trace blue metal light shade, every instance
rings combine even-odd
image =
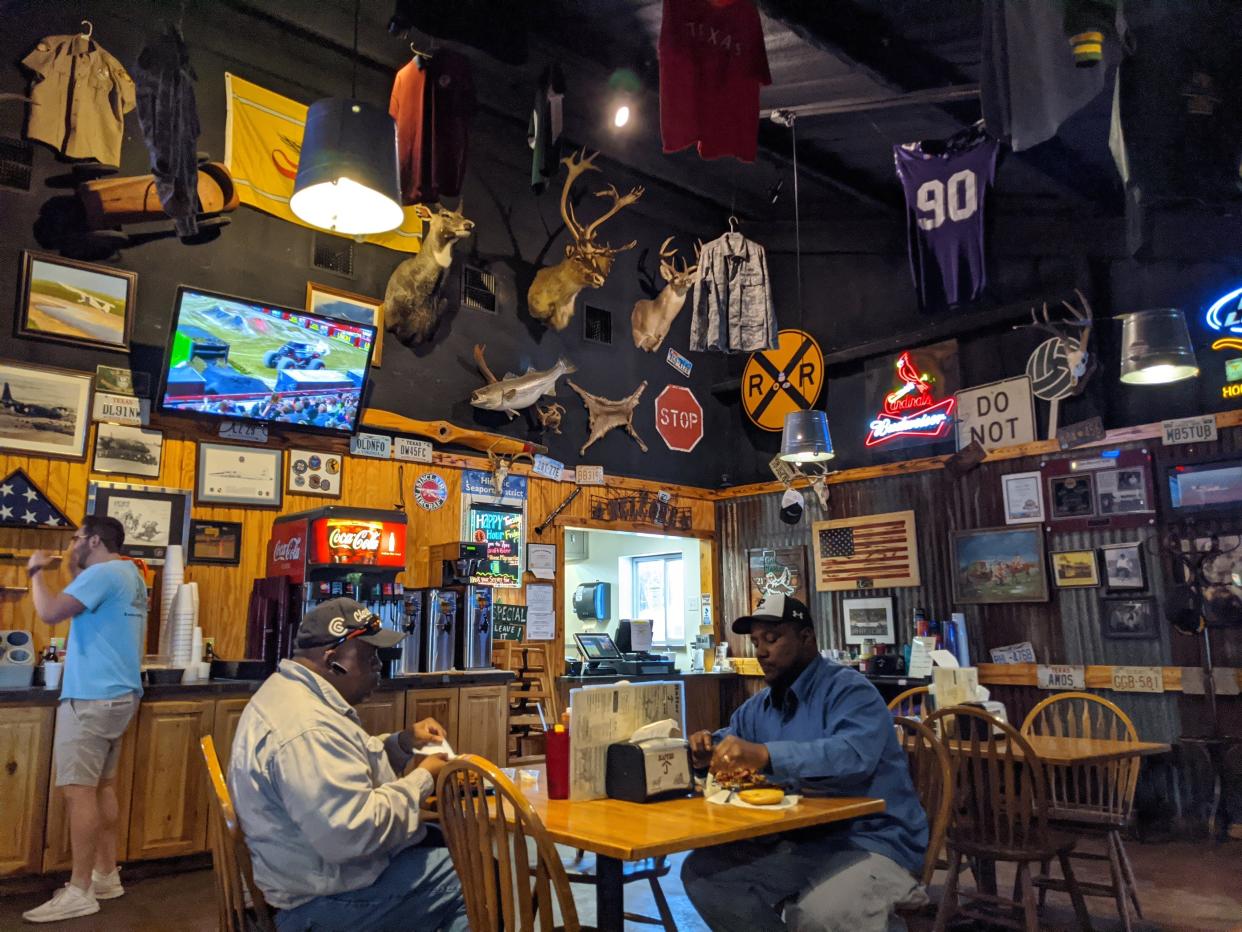
[[[395,121],[386,111],[365,102],[344,98],[326,98],[313,103],[308,111],[295,184],[289,206],[295,215],[310,225],[351,236],[385,232],[399,227],[403,220],[400,189]]]
[[[787,413],[783,428],[781,450],[779,456],[782,461],[793,463],[803,463],[822,462],[832,459],[835,455],[829,433],[825,411],[815,410],[803,410]]]
[[[1198,376],[1199,369],[1185,318],[1181,310],[1173,308],[1159,308],[1119,315],[1122,321],[1121,382],[1128,384],[1141,385],[1166,384]]]

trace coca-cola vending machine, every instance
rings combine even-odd
[[[364,604],[388,627],[405,631],[408,623],[403,604],[404,588],[395,578],[406,568],[406,515],[399,512],[331,506],[276,518],[267,550],[267,579],[260,581],[269,591],[280,588],[282,579],[289,589],[282,594],[288,610],[260,618],[252,611],[247,656],[263,658],[273,670],[279,660],[292,655],[294,634],[303,614],[322,601],[338,597],[350,597]],[[387,661],[400,656],[400,647],[393,656],[383,658]]]

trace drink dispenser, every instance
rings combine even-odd
[[[459,610],[458,593],[450,590],[436,589],[421,590],[426,595],[424,632],[425,648],[424,672],[439,672],[453,669]]]
[[[401,670],[402,674],[414,674],[422,672],[422,664],[426,634],[426,618],[427,590],[417,590],[405,594],[403,601],[402,629],[407,635],[400,645],[402,653]]]
[[[459,620],[458,640],[459,648],[457,656],[459,669],[485,669],[491,667],[492,641],[492,588],[480,586],[467,586],[458,591],[464,608]]]

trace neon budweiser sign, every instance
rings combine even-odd
[[[931,376],[917,372],[908,351],[901,354],[896,363],[897,376],[902,382],[901,386],[885,396],[883,406],[873,419],[865,443],[866,447],[873,447],[903,436],[910,437],[937,438],[945,436],[951,428],[956,399],[951,397],[940,401],[934,399]]]

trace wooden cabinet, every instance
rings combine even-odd
[[[401,730],[405,725],[406,694],[397,689],[374,693],[368,700],[355,706],[363,727],[370,735],[379,735]]]
[[[38,871],[41,865],[44,840],[44,815],[46,811],[55,707],[5,707],[0,712],[0,799],[5,814],[0,820],[0,875]]]
[[[72,869],[72,854],[68,815],[63,794],[55,786],[55,775],[53,770],[49,776],[49,795],[47,811],[47,825],[42,867],[44,872]],[[128,843],[136,740],[137,736],[138,716],[136,715],[123,736],[116,778],[116,790],[119,808],[117,836],[117,851],[120,858],[125,859]]]
[[[461,689],[458,712],[457,739],[453,746],[458,753],[469,753],[481,756],[501,767],[507,765],[508,711],[507,686],[469,686]]]
[[[223,772],[227,775],[233,741],[241,714],[249,702],[249,697],[219,700],[215,702],[211,732],[217,755]],[[199,751],[197,744],[194,750]]]
[[[429,717],[433,718],[443,726],[447,734],[450,745],[457,751],[459,703],[459,694],[463,691],[457,688],[447,687],[445,688],[408,690],[406,694],[406,723],[413,723]]]
[[[199,744],[201,736],[212,733],[215,703],[208,701],[158,701],[143,704],[140,711],[136,747],[128,855],[131,860],[176,856],[205,851],[208,817],[207,781]]]

